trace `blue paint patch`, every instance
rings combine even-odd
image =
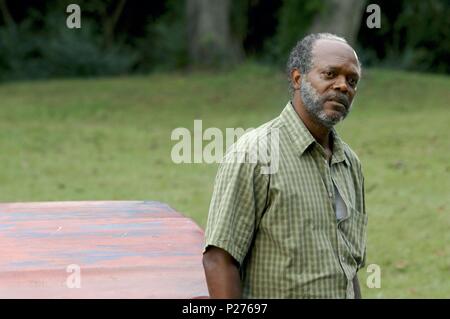
[[[61,232],[35,231],[28,231],[30,230],[15,232],[9,232],[5,235],[10,238],[18,238],[22,239],[39,238],[79,238],[77,239],[89,238],[95,243],[95,237],[112,237],[114,238],[121,237],[125,238],[130,237],[157,237],[161,236],[162,232],[160,226],[148,227],[148,225],[145,229],[139,230],[130,230],[124,229],[119,231],[109,232],[101,231],[97,232],[93,231],[66,232],[62,231]]]
[[[50,264],[46,261],[44,260],[29,260],[31,261],[14,262],[10,262],[9,265],[15,268],[27,268],[32,267],[41,266],[45,265],[46,266]]]
[[[59,258],[64,258],[80,264],[94,264],[98,262],[105,261],[117,260],[121,258],[128,257],[160,257],[183,256],[192,256],[192,253],[188,253],[183,251],[152,251],[141,253],[143,252],[137,252],[121,250],[106,251],[102,250],[85,250],[87,251],[73,252],[65,252],[57,254],[53,254],[54,257]]]
[[[9,233],[8,232],[7,237],[14,238],[44,238],[51,237],[51,234],[49,233],[42,232],[24,231],[18,231],[20,232]]]
[[[79,219],[98,219],[121,218],[119,217],[128,218],[143,217],[147,216],[151,217],[152,214],[162,213],[161,209],[155,209],[158,207],[152,206],[146,207],[145,210],[136,207],[116,205],[110,208],[101,206],[96,208],[91,211],[88,209],[81,211],[69,211],[63,208],[61,212],[54,211],[51,213],[47,213],[40,211],[5,213],[3,214],[2,219],[4,219],[8,222],[29,221],[56,220]],[[165,210],[163,212],[173,216],[174,211],[164,205]]]
[[[0,224],[0,230],[3,230],[12,229],[14,225],[6,224]]]
[[[132,229],[152,228],[155,227],[161,227],[162,223],[163,222],[155,221],[148,221],[150,222],[130,223],[125,223],[103,224],[99,224],[83,226],[83,229],[105,230],[121,229],[123,230]]]

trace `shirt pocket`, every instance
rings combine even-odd
[[[352,175],[349,169],[344,169],[341,167],[336,176],[333,176],[333,181],[346,205],[347,206],[351,206],[356,207],[357,200],[356,195],[356,189],[355,180]]]
[[[366,244],[367,215],[362,211],[357,210],[353,205],[347,203],[347,208],[349,216],[338,223],[338,228],[341,233],[344,240],[351,254],[357,265],[361,265],[363,261]]]

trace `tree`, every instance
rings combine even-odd
[[[95,0],[97,1],[89,0],[90,1],[85,0],[81,6],[85,11],[100,15],[100,22],[102,27],[103,33],[103,43],[105,47],[110,47],[114,44],[115,40],[115,36],[117,24],[124,10],[126,0]]]
[[[366,0],[324,0],[325,5],[323,9],[315,18],[312,25],[309,30],[310,33],[325,32],[329,32],[344,37],[350,44],[354,45],[356,41],[357,35],[359,29],[365,6]]]
[[[186,9],[188,44],[188,48],[191,64],[202,67],[216,67],[235,63],[242,59],[243,54],[241,44],[232,37],[230,26],[231,0],[186,0]]]
[[[16,24],[9,10],[6,0],[0,0],[0,9],[2,16],[3,19],[6,26],[12,28],[16,27]]]

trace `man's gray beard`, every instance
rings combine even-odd
[[[312,86],[310,82],[305,79],[302,79],[301,84],[300,92],[303,103],[307,111],[313,118],[316,122],[328,128],[331,128],[339,122],[343,120],[348,114],[350,110],[352,105],[347,109],[345,113],[340,115],[334,116],[327,115],[324,109],[324,103],[326,102],[326,98],[320,96],[316,90]]]

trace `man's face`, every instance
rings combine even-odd
[[[356,86],[360,76],[360,70],[355,52],[350,46],[342,42],[333,40],[317,40],[312,51],[312,68],[308,74],[302,76],[300,90],[301,97],[304,105],[309,114],[318,122],[328,128],[330,128],[346,117],[350,110],[353,99],[356,93]]]

